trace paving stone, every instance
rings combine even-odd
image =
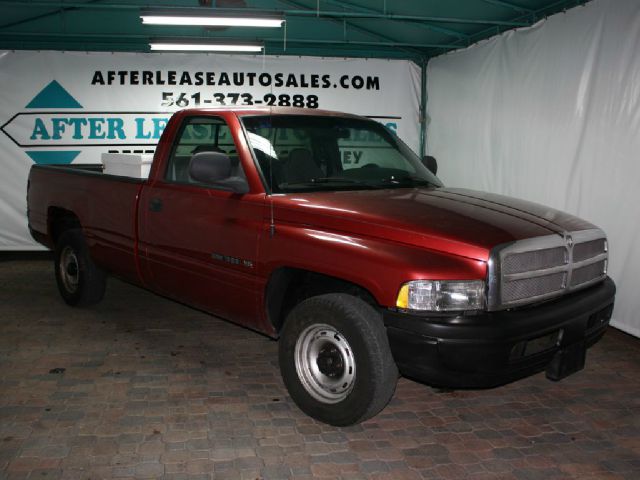
[[[168,443],[179,443],[186,442],[189,438],[189,433],[186,431],[168,431],[163,434],[163,440]]]
[[[211,450],[210,451],[210,458],[216,461],[231,460],[236,458],[237,454],[235,449],[231,448],[216,448]]]
[[[280,457],[284,455],[287,450],[284,448],[275,445],[273,446],[265,446],[256,448],[256,455],[263,458],[266,457]]]
[[[491,429],[482,429],[484,430],[479,430],[474,432],[474,435],[482,439],[493,439],[500,438],[503,436],[501,433]]]
[[[209,450],[210,446],[209,440],[205,439],[194,439],[186,442],[186,446],[187,450]]]
[[[265,480],[277,480],[293,478],[291,468],[285,465],[279,464],[281,465],[268,466],[261,469],[260,474]]]
[[[114,467],[112,470],[112,476],[115,478],[119,478],[123,477],[128,478],[135,476],[136,472],[136,468],[134,467],[129,466],[125,467]]]
[[[371,460],[369,461],[365,461],[360,464],[360,468],[363,473],[370,474],[375,473],[388,472],[390,469],[386,463],[378,460]]]
[[[416,448],[404,450],[404,453],[408,456],[439,456],[448,454],[448,449],[442,445],[434,444],[425,444],[427,445],[422,445]]]
[[[226,470],[220,471],[216,470],[215,475],[215,480],[236,480],[241,479],[242,473],[238,470]]]
[[[254,456],[252,457],[244,457],[234,460],[234,465],[237,469],[241,470],[246,469],[251,469],[262,468],[264,465],[264,461],[260,458]]]
[[[142,463],[135,466],[135,476],[138,478],[155,478],[159,476],[164,474],[164,467],[162,464],[154,463]]]
[[[553,468],[548,468],[544,469],[527,469],[529,470],[515,469],[512,474],[519,480],[543,480],[557,478],[563,478],[563,472],[557,469]]]
[[[344,443],[347,441],[347,437],[345,434],[338,432],[328,432],[330,433],[325,433],[321,434],[321,438],[323,442],[330,443]]]
[[[310,475],[311,473],[311,468],[308,466],[293,465],[292,467],[291,465],[291,472],[294,478],[298,478],[301,476],[306,475]]]
[[[523,453],[516,449],[508,447],[509,448],[497,448],[493,450],[494,455],[498,458],[505,459],[514,459],[522,457]]]
[[[62,477],[62,469],[47,469],[39,468],[31,471],[30,476],[31,479],[52,480],[56,480]]]
[[[185,473],[165,473],[163,476],[159,477],[159,480],[189,480],[193,477]]]
[[[206,459],[200,459],[196,460],[189,460],[186,464],[186,470],[189,475],[195,475],[204,474],[211,475],[214,471],[214,462],[210,460]]]

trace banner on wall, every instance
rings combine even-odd
[[[39,248],[28,233],[26,218],[26,188],[29,169],[34,164],[100,163],[101,153],[112,151],[144,151],[153,150],[172,113],[181,108],[235,106],[287,106],[344,111],[370,117],[386,125],[417,152],[419,145],[420,71],[409,61],[350,59],[324,59],[300,57],[225,56],[221,55],[58,52],[0,52],[0,163],[3,173],[0,177],[0,250],[19,250]]]

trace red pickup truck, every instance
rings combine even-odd
[[[377,414],[392,397],[399,373],[434,386],[454,388],[493,387],[546,369],[547,376],[556,381],[583,368],[586,350],[602,336],[611,317],[616,286],[607,275],[608,247],[604,231],[579,218],[536,204],[498,195],[444,187],[436,175],[437,164],[432,157],[419,158],[392,132],[373,120],[346,114],[314,110],[254,108],[184,110],[173,115],[158,144],[148,179],[116,176],[77,166],[33,166],[28,181],[28,220],[34,239],[55,250],[55,274],[62,298],[70,305],[91,305],[102,299],[109,274],[279,339],[279,362],[284,382],[295,403],[310,416],[333,425],[350,425]]]

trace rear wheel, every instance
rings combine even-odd
[[[295,307],[288,316],[282,332],[279,347],[280,367],[284,382],[293,400],[308,415],[330,425],[345,426],[361,422],[375,415],[384,408],[393,395],[398,377],[398,371],[391,354],[381,316],[374,308],[358,298],[345,294],[327,294],[307,299]]]
[[[56,245],[55,254],[55,273],[58,289],[64,301],[68,304],[74,306],[87,306],[97,303],[103,298],[106,287],[106,274],[94,264],[91,258],[81,229],[70,229],[61,234]]]

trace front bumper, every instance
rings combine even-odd
[[[400,371],[404,375],[434,386],[453,388],[480,388],[497,386],[548,369],[548,376],[557,379],[579,369],[580,364],[566,370],[562,359],[570,352],[582,352],[600,339],[609,323],[615,295],[615,283],[607,277],[602,283],[559,299],[533,306],[498,312],[485,312],[473,315],[423,315],[403,313],[391,310],[385,311],[384,318],[392,353]],[[573,360],[577,356],[571,353]]]

